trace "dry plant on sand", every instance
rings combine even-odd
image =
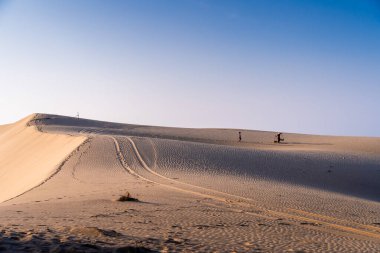
[[[132,197],[130,193],[128,192],[124,193],[126,194],[120,196],[117,200],[118,201],[124,202],[125,201],[133,201],[137,202],[140,201],[136,198]]]

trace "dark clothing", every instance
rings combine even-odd
[[[281,143],[279,142],[283,141],[285,140],[281,138],[282,133],[279,133],[275,136],[277,136],[277,143]]]

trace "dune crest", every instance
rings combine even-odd
[[[61,134],[42,133],[37,130],[35,126],[28,126],[29,122],[37,115],[33,114],[13,124],[6,125],[0,129],[0,203],[17,196],[40,184],[53,173],[59,164],[77,147],[86,140],[86,137],[78,136],[77,137]]]
[[[158,127],[116,123],[46,114],[35,114],[15,123],[0,127],[0,202],[0,224],[4,226],[5,248],[9,250],[37,248],[41,245],[55,251],[59,248],[88,252],[90,248],[97,252],[114,252],[126,245],[133,245],[161,252],[377,252],[380,247],[380,166],[380,138],[305,135],[285,133],[285,141],[280,144],[273,142],[274,132],[234,129],[201,129]],[[240,130],[243,138],[240,142],[237,135]]]

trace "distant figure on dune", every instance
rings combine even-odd
[[[276,136],[277,140],[275,140],[275,143],[281,143],[281,141],[285,141],[283,140],[285,139],[281,138],[282,133],[280,132],[281,133],[277,133]]]
[[[239,130],[239,142],[243,141],[242,140],[241,132]]]

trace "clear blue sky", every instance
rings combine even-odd
[[[34,112],[43,112],[75,116],[78,110],[82,117],[119,122],[170,126],[240,128],[322,134],[380,136],[380,2],[373,0],[308,0],[247,1],[231,0],[147,0],[105,1],[87,0],[0,1],[0,124],[11,122]]]

